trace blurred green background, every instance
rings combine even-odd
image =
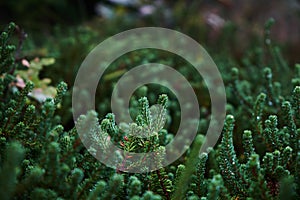
[[[0,21],[2,26],[13,20],[29,33],[34,32],[42,37],[53,34],[58,27],[65,33],[70,26],[75,26],[82,25],[95,28],[106,36],[129,28],[145,26],[157,26],[166,27],[179,30],[191,36],[203,44],[215,44],[222,31],[229,23],[233,23],[236,30],[235,40],[235,44],[231,43],[231,47],[237,55],[241,54],[246,46],[252,43],[251,39],[262,34],[262,27],[265,21],[271,17],[275,19],[277,23],[272,35],[279,43],[285,44],[288,48],[289,57],[295,61],[297,53],[295,50],[300,41],[299,37],[300,25],[299,27],[300,4],[300,0],[280,0],[274,1],[270,0],[262,2],[258,0],[151,0],[47,0],[43,1],[31,0],[10,0],[10,1],[0,1]],[[99,34],[99,40],[103,39]]]

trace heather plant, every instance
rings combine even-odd
[[[84,147],[75,127],[67,129],[61,124],[62,120],[58,114],[60,109],[64,109],[63,97],[67,91],[67,85],[63,82],[58,83],[55,94],[42,101],[36,101],[31,94],[37,84],[46,84],[36,76],[34,80],[27,77],[29,68],[24,69],[21,60],[16,58],[16,48],[13,38],[16,25],[12,23],[0,34],[0,187],[0,199],[203,199],[298,199],[300,194],[299,187],[299,171],[300,153],[299,149],[300,119],[300,68],[297,63],[294,68],[290,67],[282,57],[278,48],[270,41],[269,33],[271,22],[267,22],[265,40],[267,48],[256,48],[257,59],[247,57],[242,61],[245,68],[235,65],[226,67],[231,69],[224,77],[228,95],[227,115],[220,140],[215,148],[209,148],[208,152],[199,155],[199,150],[204,141],[204,136],[210,116],[208,103],[203,104],[201,108],[206,117],[200,120],[199,132],[189,150],[171,165],[151,172],[133,174],[124,172],[124,163],[133,168],[143,164],[143,160],[131,162],[130,152],[145,152],[157,150],[161,153],[152,160],[159,166],[161,159],[160,155],[164,154],[164,146],[173,140],[175,127],[174,116],[181,114],[172,96],[160,88],[158,94],[150,92],[152,86],[144,86],[138,89],[132,98],[130,111],[135,118],[132,124],[116,124],[114,113],[109,113],[99,121],[97,111],[91,111],[80,117],[76,122],[84,131],[89,124],[93,126],[88,132],[99,145],[88,149]],[[92,156],[100,146],[103,151],[109,151],[110,141],[126,152],[118,157],[116,168],[107,167]],[[153,58],[149,57],[149,51],[145,51],[149,62],[158,58],[163,59],[165,55],[159,51],[152,54]],[[107,72],[106,80],[111,81],[123,73]],[[195,78],[192,82],[196,89],[202,91],[202,86],[197,85],[199,78]],[[191,76],[186,66],[180,69],[185,76]],[[157,110],[151,109],[151,105],[156,101],[161,107]],[[20,88],[18,75],[22,75],[25,85]],[[148,133],[150,137],[135,137],[136,133]],[[177,68],[181,60],[171,59],[166,62],[175,63]],[[123,63],[138,63],[137,59],[126,61]],[[285,78],[278,78],[282,71],[286,72]],[[115,70],[121,64],[121,60],[115,62]],[[109,108],[102,108],[104,113]]]

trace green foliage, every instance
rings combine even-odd
[[[203,168],[201,171],[200,167],[204,165],[205,165],[205,158],[207,158],[207,155],[201,155],[200,159],[199,157],[199,151],[203,142],[203,136],[202,138],[200,134],[195,140],[194,144],[187,161],[186,166],[184,170],[178,178],[178,180],[175,187],[176,189],[173,196],[171,197],[174,199],[183,199],[186,195],[189,185],[186,183],[189,183],[192,175],[196,173],[197,170],[198,175],[203,176]],[[194,167],[198,165],[200,165],[196,168]],[[202,180],[197,180],[200,181]]]
[[[3,31],[0,36],[0,47],[1,45],[0,52],[0,56],[1,54],[0,61],[0,74],[2,74],[5,72],[7,72],[12,71],[14,66],[15,62],[13,54],[16,48],[14,45],[10,44],[9,43],[10,38],[15,29],[15,25],[14,23],[10,23],[6,31]]]
[[[19,175],[20,171],[19,165],[24,155],[24,150],[20,144],[16,142],[11,142],[8,146],[7,144],[6,155],[5,160],[1,162],[0,177],[1,192],[0,193],[2,199],[9,199],[13,196],[14,188],[16,184],[16,180],[18,175]]]
[[[1,189],[0,194],[2,199],[141,199],[206,199],[211,200],[216,199],[300,199],[300,151],[299,147],[300,131],[300,64],[295,65],[294,72],[281,79],[278,78],[281,70],[288,72],[290,68],[282,57],[278,48],[270,42],[269,31],[272,21],[266,24],[265,36],[267,48],[255,51],[258,57],[264,57],[264,53],[271,55],[270,60],[258,59],[253,63],[246,57],[242,63],[246,69],[239,67],[237,63],[229,65],[228,73],[224,75],[228,96],[228,114],[225,120],[221,138],[216,148],[210,150],[209,154],[204,153],[199,156],[199,150],[204,139],[205,128],[209,121],[209,102],[204,101],[201,112],[205,115],[193,144],[185,154],[169,166],[162,168],[162,159],[165,152],[164,146],[171,142],[174,137],[173,131],[178,127],[176,116],[180,116],[178,105],[171,95],[161,88],[155,92],[150,92],[155,86],[144,86],[138,89],[131,100],[130,112],[135,118],[134,122],[116,124],[114,114],[109,113],[99,122],[97,111],[91,111],[79,118],[76,123],[78,129],[87,131],[104,152],[108,150],[111,141],[125,152],[119,155],[119,166],[114,169],[107,167],[93,157],[96,147],[92,146],[88,150],[83,146],[75,128],[65,128],[59,113],[67,110],[62,103],[68,87],[64,82],[58,83],[55,92],[43,101],[37,101],[31,97],[35,87],[52,88],[40,73],[43,67],[53,61],[41,58],[39,62],[30,62],[31,66],[26,70],[15,56],[16,47],[11,40],[15,26],[12,22],[0,35],[0,178]],[[188,65],[181,66],[182,61],[177,59],[163,59],[167,57],[161,52],[150,53],[145,51],[141,53],[132,53],[133,60],[125,60],[126,65],[154,61],[158,58],[175,65],[187,78],[193,75],[186,69]],[[145,153],[152,151],[158,152],[152,162],[161,169],[150,172],[138,174],[125,173],[124,163],[129,163],[129,168],[137,168],[143,165],[143,159],[133,162],[130,156],[130,152]],[[116,77],[125,72],[118,68],[124,60],[118,60],[113,65],[117,72],[107,72],[104,83],[114,82]],[[109,110],[105,95],[111,91],[109,87],[100,99],[104,100],[97,110],[103,112]],[[196,90],[203,91],[201,79],[193,77],[191,81]],[[25,80],[24,88],[17,84],[19,74]],[[221,63],[221,68],[226,69],[227,63]],[[60,65],[63,60],[59,60],[53,65]],[[253,77],[248,74],[249,67],[252,71]],[[156,101],[158,106],[149,106]],[[74,73],[67,70],[63,73]]]

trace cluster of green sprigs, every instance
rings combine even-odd
[[[148,170],[143,163],[144,158],[138,161],[131,161],[131,152],[141,153],[145,153],[153,151],[157,152],[156,156],[153,161],[155,166],[159,167],[161,166],[164,153],[164,146],[168,143],[170,136],[166,130],[162,129],[165,122],[168,99],[167,95],[160,95],[157,101],[157,106],[154,110],[150,108],[147,97],[143,97],[138,100],[139,105],[137,118],[135,122],[128,124],[121,124],[120,127],[116,125],[115,119],[113,114],[107,114],[98,126],[97,117],[96,119],[97,114],[92,111],[85,116],[80,117],[76,125],[80,132],[84,131],[90,135],[95,145],[99,145],[102,151],[109,151],[110,144],[107,144],[111,141],[118,145],[124,152],[122,155],[119,155],[119,164],[116,168],[117,172],[132,170],[140,166],[145,167],[141,170],[148,173],[142,174],[135,178],[136,187],[141,188],[144,190],[150,189],[163,196],[170,199],[170,194],[173,190],[172,183],[167,173],[163,168],[153,172],[147,172]],[[130,197],[141,198],[136,195],[141,194],[141,191],[134,192],[127,189],[128,194]],[[89,151],[92,153],[97,147],[93,145],[89,147]],[[127,168],[124,167],[124,164],[128,164]],[[128,180],[133,179],[129,175]],[[145,181],[139,181],[139,178]],[[88,141],[89,137],[85,139]]]
[[[9,43],[13,24],[8,27],[8,32],[2,32],[1,48],[0,101],[0,182],[2,188],[0,192],[1,199],[58,199],[56,198],[74,199],[87,198],[89,195],[88,191],[94,187],[102,176],[107,176],[108,181],[110,174],[105,175],[105,171],[102,165],[85,152],[79,153],[82,149],[82,146],[75,129],[66,132],[61,124],[59,124],[59,117],[55,113],[67,88],[66,84],[62,82],[57,87],[57,96],[53,99],[50,98],[41,103],[33,102],[27,97],[33,88],[33,83],[27,81],[25,88],[16,87],[13,83],[16,78],[13,72],[14,64],[14,47]],[[89,159],[88,163],[85,159]]]
[[[285,144],[278,140],[281,135],[276,123],[276,117],[272,116],[266,121],[267,125],[264,130],[264,133],[271,133],[275,135],[270,144],[270,140],[266,140],[265,143],[271,146],[270,148],[275,150],[265,153],[261,160],[260,156],[256,153],[252,136],[252,132],[248,130],[244,131],[243,136],[243,147],[244,145],[243,164],[238,160],[235,152],[232,137],[233,139],[233,130],[234,120],[233,116],[227,116],[223,136],[222,141],[218,150],[220,156],[218,160],[220,168],[220,172],[225,180],[225,184],[231,193],[240,197],[250,197],[254,199],[269,199],[277,197],[279,193],[281,183],[284,178],[293,179],[298,176],[295,172],[297,164],[296,159],[298,155],[292,152],[298,152],[298,148],[294,148],[294,151],[289,145],[293,144],[292,137],[298,137],[299,139],[299,134],[295,132],[289,133],[286,132],[284,136],[290,138],[288,142]],[[295,199],[295,185],[290,185],[289,190],[294,191],[293,194]],[[296,134],[295,136],[291,135]]]
[[[240,107],[233,113],[239,121],[235,131],[244,133],[239,138],[234,133],[234,127],[235,121],[233,115],[228,115],[226,119],[221,143],[218,150],[218,161],[221,173],[224,179],[225,184],[231,194],[241,198],[264,199],[275,199],[289,191],[288,197],[295,198],[299,193],[297,183],[299,175],[297,167],[299,165],[297,160],[299,152],[299,141],[300,137],[299,132],[299,94],[300,90],[299,81],[299,64],[295,66],[296,73],[291,82],[293,87],[291,90],[291,95],[285,95],[281,89],[281,83],[277,82],[273,80],[273,74],[271,68],[265,68],[261,71],[263,75],[261,83],[263,87],[258,87],[260,94],[255,98],[251,95],[251,91],[257,91],[257,86],[256,88],[247,81],[240,81],[239,76],[239,71],[236,67],[232,71],[231,92],[239,99]],[[237,154],[236,148],[239,144],[237,138],[241,139],[242,147],[244,151]],[[273,57],[278,56],[272,46],[269,50],[274,52]],[[243,119],[250,119],[251,123],[243,123]],[[285,182],[293,183],[288,186],[283,187]],[[242,116],[246,110],[247,117]],[[279,62],[277,63],[282,65],[285,63]],[[276,61],[280,61],[279,57]],[[250,130],[242,130],[246,128]],[[236,142],[235,146],[232,144]]]
[[[15,78],[12,70],[15,62],[14,57],[14,51],[15,47],[9,43],[14,24],[10,24],[7,31],[1,32],[1,58],[0,91],[1,95],[0,106],[0,121],[1,155],[0,153],[1,162],[0,179],[1,185],[7,187],[7,189],[2,190],[0,195],[3,199],[7,199],[13,196],[20,198],[44,198],[42,197],[52,198],[57,197],[59,193],[63,194],[63,190],[62,185],[53,186],[53,182],[58,182],[58,178],[73,177],[69,166],[60,162],[61,152],[63,148],[63,138],[67,137],[63,135],[63,127],[57,124],[54,113],[62,97],[66,91],[67,87],[65,83],[60,83],[57,89],[57,97],[54,99],[47,99],[42,105],[34,105],[27,96],[33,90],[33,83],[27,82],[25,88],[17,88],[12,84]],[[65,184],[70,190],[73,183],[66,181]],[[73,182],[75,187],[79,183]],[[66,195],[71,193],[65,192]]]
[[[203,170],[206,162],[205,155],[200,156],[200,165],[196,165],[192,160],[196,157],[188,158],[186,166],[179,164],[177,174],[180,178],[175,179],[175,184],[174,197],[178,198],[197,199],[230,199],[234,198],[245,199],[279,199],[283,198],[296,199],[299,195],[299,141],[300,137],[299,120],[299,86],[295,86],[291,95],[284,98],[282,94],[271,93],[270,90],[261,90],[267,92],[258,94],[255,102],[250,104],[254,105],[246,110],[251,112],[250,118],[252,123],[248,130],[243,130],[241,135],[243,152],[237,154],[235,141],[235,119],[233,115],[228,115],[226,118],[221,142],[216,150],[210,151],[209,159],[210,173],[206,174]],[[194,180],[190,178],[192,173],[197,176]],[[269,88],[273,85],[273,81],[269,82]],[[269,99],[273,99],[275,103],[269,103]],[[272,74],[268,67],[265,71]],[[190,155],[195,150],[193,145]],[[176,188],[180,185],[184,185],[184,187]],[[240,97],[246,94],[239,93]],[[215,164],[215,158],[217,161],[217,167]],[[247,99],[256,99],[252,97]],[[189,164],[191,162],[193,166]]]
[[[13,54],[16,48],[14,45],[10,44],[10,39],[12,35],[14,32],[16,26],[14,23],[10,23],[6,31],[1,32],[0,37],[0,74],[2,74],[5,72],[10,72],[14,66],[15,59],[14,58],[14,54]]]
[[[229,103],[227,107],[229,113],[233,115],[227,115],[225,122],[221,142],[216,150],[210,152],[207,166],[210,173],[206,174],[203,182],[206,185],[201,184],[202,193],[197,190],[193,190],[195,180],[189,178],[190,171],[195,168],[188,166],[190,159],[187,162],[187,167],[182,165],[178,166],[178,174],[182,174],[181,179],[185,179],[182,184],[184,189],[175,190],[176,197],[191,199],[230,199],[234,198],[243,199],[279,199],[283,198],[295,199],[299,198],[299,154],[300,125],[299,122],[299,98],[300,86],[299,81],[300,75],[299,71],[300,67],[296,63],[294,77],[287,80],[282,80],[282,83],[274,81],[274,75],[270,67],[266,67],[262,70],[253,65],[252,68],[256,68],[256,73],[261,75],[260,77],[256,76],[258,87],[246,80],[240,80],[243,75],[238,68],[233,68],[230,75],[229,85],[228,89],[229,93]],[[275,73],[278,73],[279,68],[283,68],[287,67],[281,56],[279,49],[272,44],[267,39],[268,51],[271,55],[272,64],[276,65]],[[292,87],[288,95],[286,90],[281,90],[282,86],[289,87],[287,82],[291,82]],[[270,28],[267,22],[266,32]],[[175,188],[178,185],[175,179]],[[269,34],[265,38],[270,39]],[[253,93],[259,94],[253,97]],[[214,160],[218,160],[216,164]],[[187,183],[191,183],[187,187]]]
[[[147,152],[156,150],[161,145],[166,143],[166,141],[162,141],[163,137],[160,132],[162,129],[166,120],[166,111],[168,99],[167,95],[160,95],[157,101],[157,105],[160,107],[156,107],[156,110],[151,111],[148,100],[145,96],[139,99],[139,113],[136,119],[136,123],[129,124],[130,129],[126,131],[124,143],[125,147],[130,144],[129,149],[124,148],[125,150],[132,151],[138,150],[140,152]],[[153,117],[153,112],[155,112],[155,117]]]

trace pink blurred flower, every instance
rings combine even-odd
[[[30,65],[29,61],[25,60],[27,59],[22,59],[22,65],[28,67],[29,69]]]
[[[225,20],[218,15],[214,13],[210,12],[208,14],[207,12],[204,16],[206,23],[210,26],[215,30],[219,30],[220,29],[224,26],[225,22]]]
[[[45,101],[48,98],[53,98],[53,96],[46,94],[45,93],[43,89],[41,88],[34,88],[32,92],[28,93],[30,94],[28,95],[32,97],[41,103]]]
[[[145,5],[141,7],[140,6],[139,11],[140,13],[145,16],[147,15],[151,15],[155,10],[155,7],[152,5]]]
[[[16,82],[12,85],[14,85],[18,87],[23,89],[26,85],[23,79],[18,75],[16,77]]]

